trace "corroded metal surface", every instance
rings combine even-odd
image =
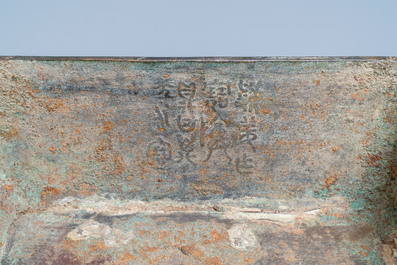
[[[2,264],[366,264],[392,263],[396,228],[397,124],[397,61],[393,58],[241,58],[229,59],[67,58],[1,58],[0,65],[0,242]]]

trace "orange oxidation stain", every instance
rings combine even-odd
[[[326,188],[329,189],[331,185],[334,185],[339,178],[339,177],[340,176],[335,173],[331,173],[330,176],[325,179]]]
[[[115,127],[114,123],[110,121],[104,121],[103,124],[103,129],[102,133],[110,133]]]
[[[160,231],[158,234],[157,238],[160,240],[164,240],[168,235],[168,232],[164,231]]]
[[[286,131],[287,130],[287,126],[283,125],[280,129],[282,131]]]
[[[264,153],[268,155],[271,159],[274,159],[274,152],[270,152],[272,151],[266,149],[265,151],[264,149]]]
[[[60,190],[53,187],[46,186],[40,193],[41,197],[41,202],[44,204],[48,201],[55,199],[61,192]]]
[[[129,253],[125,253],[119,258],[120,264],[128,264],[130,263],[128,262],[137,258],[133,255]]]
[[[287,142],[283,140],[280,140],[276,142],[277,145],[286,146],[287,144]]]
[[[357,93],[352,95],[351,94],[351,98],[354,100],[356,99],[362,101],[366,100],[362,97],[361,97],[359,93]]]
[[[8,184],[10,185],[4,185],[0,188],[3,190],[8,191],[8,192],[13,191],[13,190],[15,186],[16,185],[12,185]]]
[[[51,155],[54,155],[56,151],[56,148],[53,146],[52,146],[48,149],[51,153]]]
[[[210,235],[212,238],[213,239],[210,241],[215,242],[222,240],[225,237],[222,234],[215,230],[213,230],[210,234]]]
[[[18,131],[14,128],[12,128],[7,132],[0,132],[0,136],[4,137],[6,140],[7,141],[11,140],[11,139],[17,135],[18,135]]]
[[[55,100],[51,98],[46,102],[45,106],[46,108],[49,112],[52,112],[56,111],[56,110],[64,105],[62,102],[60,98],[56,98]]]
[[[106,250],[106,246],[104,242],[100,242],[100,243],[92,245],[89,246],[89,251],[92,252],[99,251],[103,251],[105,248]]]
[[[220,260],[218,256],[214,256],[216,257],[211,257],[206,259],[205,261],[205,265],[223,265],[222,261]]]
[[[369,253],[368,252],[361,251],[359,252],[361,256],[362,254],[363,257],[367,257]]]
[[[141,253],[142,257],[147,259],[151,252],[153,252],[157,251],[157,248],[156,247],[144,246],[146,247],[142,247],[139,252]]]
[[[320,80],[316,80],[315,82],[316,86],[319,86],[320,84]]]
[[[205,253],[193,245],[188,245],[190,246],[185,246],[181,247],[181,249],[182,253],[193,256],[195,258],[199,260],[203,260],[205,256]]]
[[[264,114],[265,115],[271,114],[270,113],[272,112],[268,109],[262,109],[257,112]]]
[[[145,236],[147,234],[151,235],[152,233],[150,231],[146,230],[142,230],[138,232],[140,233],[139,234],[142,236]]]
[[[368,154],[367,164],[370,166],[374,167],[378,167],[382,164],[380,163],[381,157],[378,155],[374,155]]]
[[[181,239],[185,236],[185,233],[182,231],[178,231],[176,236],[174,236],[174,241],[180,243],[185,243],[185,240]]]
[[[366,249],[364,250],[370,251],[371,249],[371,248],[365,245],[361,245],[361,248]]]
[[[77,248],[77,247],[79,243],[78,241],[69,239],[68,238],[64,240],[60,246],[61,248],[66,249],[73,249]]]
[[[393,180],[396,180],[397,178],[397,164],[395,164],[391,166],[391,175]],[[397,197],[397,194],[396,195]]]
[[[339,151],[340,149],[340,147],[338,146],[334,146],[336,147],[332,147],[332,152],[334,153]]]
[[[80,195],[89,196],[95,194],[95,193],[97,190],[97,189],[93,184],[85,183],[81,183],[78,190]]]

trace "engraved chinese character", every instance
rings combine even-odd
[[[253,96],[253,93],[258,92],[261,84],[258,80],[258,82],[243,80],[239,80],[238,85],[237,84],[238,89],[236,94],[236,98],[234,102],[234,106],[238,108],[242,108],[245,111],[252,111],[251,106],[252,102],[249,98]]]
[[[231,96],[232,94],[231,87],[229,83],[215,81],[215,82],[207,87],[205,104],[211,109],[211,115],[214,122],[218,120],[222,120],[225,124],[229,125],[233,122],[232,111],[229,107],[230,102],[232,102]]]
[[[195,130],[197,121],[193,117],[178,115],[177,118],[177,124],[179,129],[184,132],[191,132]]]
[[[196,166],[196,164],[192,159],[192,158],[196,158],[196,156],[190,153],[194,152],[195,143],[197,136],[197,132],[196,132],[189,135],[184,135],[178,134],[177,137],[178,144],[180,148],[180,151],[178,151],[178,160],[177,158],[175,162],[181,162],[184,158],[193,165]]]
[[[208,161],[211,157],[214,151],[217,150],[222,150],[228,159],[230,163],[232,160],[230,156],[227,151],[228,147],[231,145],[231,141],[228,138],[227,132],[222,123],[216,123],[215,126],[210,132],[207,138],[208,138],[207,147],[209,151],[209,152],[205,161]]]
[[[253,159],[249,158],[246,153],[243,153],[242,158],[238,157],[236,160],[236,169],[238,173],[243,174],[248,174],[252,173],[251,169],[254,168]]]
[[[238,87],[237,96],[235,100],[235,104],[233,104],[237,107],[242,108],[245,110],[247,110],[249,92],[242,80],[240,80],[238,84]]]
[[[217,107],[222,108],[226,108],[229,104],[229,98],[231,94],[231,88],[230,84],[226,83],[218,83],[216,80],[214,84],[209,85],[206,97],[207,97],[207,105],[213,108]]]
[[[190,100],[194,98],[196,91],[196,84],[193,82],[189,83],[185,82],[180,82],[178,86],[178,95],[182,98]]]
[[[153,166],[160,168],[164,167],[164,166],[172,157],[171,148],[171,144],[166,141],[160,137],[158,141],[155,141],[149,144],[148,151],[147,155],[149,159]]]
[[[155,87],[154,86],[154,91],[155,95],[162,97],[169,98],[175,98],[178,94],[178,83],[173,80],[166,80],[162,79],[158,81],[157,82],[157,83]]]
[[[200,136],[200,147],[204,147],[205,145],[205,141],[206,133],[208,129],[207,123],[203,116],[201,116],[200,123],[200,130],[199,128]]]
[[[256,123],[254,115],[249,118],[248,119],[245,115],[241,123],[240,122],[239,131],[238,144],[247,144],[252,148],[253,152],[256,152],[256,148],[253,142],[257,138],[256,129]]]
[[[154,123],[149,127],[150,131],[155,135],[165,135],[169,126],[169,122],[168,115],[165,111],[159,110],[161,109],[157,106],[155,107],[156,117]]]

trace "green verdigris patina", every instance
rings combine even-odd
[[[397,133],[397,60],[392,58],[198,58],[172,59],[128,58],[44,58],[2,57],[0,64],[0,264],[379,264],[396,262],[394,255],[396,223]]]

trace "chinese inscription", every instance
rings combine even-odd
[[[165,79],[159,81],[153,90],[157,101],[152,111],[153,115],[148,121],[150,130],[154,139],[148,146],[147,155],[150,165],[158,169],[171,169],[182,164],[188,164],[191,170],[195,170],[210,163],[221,164],[241,174],[251,174],[256,166],[254,156],[257,151],[257,119],[255,109],[250,105],[258,88],[258,83],[249,82],[241,80],[233,83],[216,79],[210,82],[204,82],[200,80],[184,80],[178,81]]]

